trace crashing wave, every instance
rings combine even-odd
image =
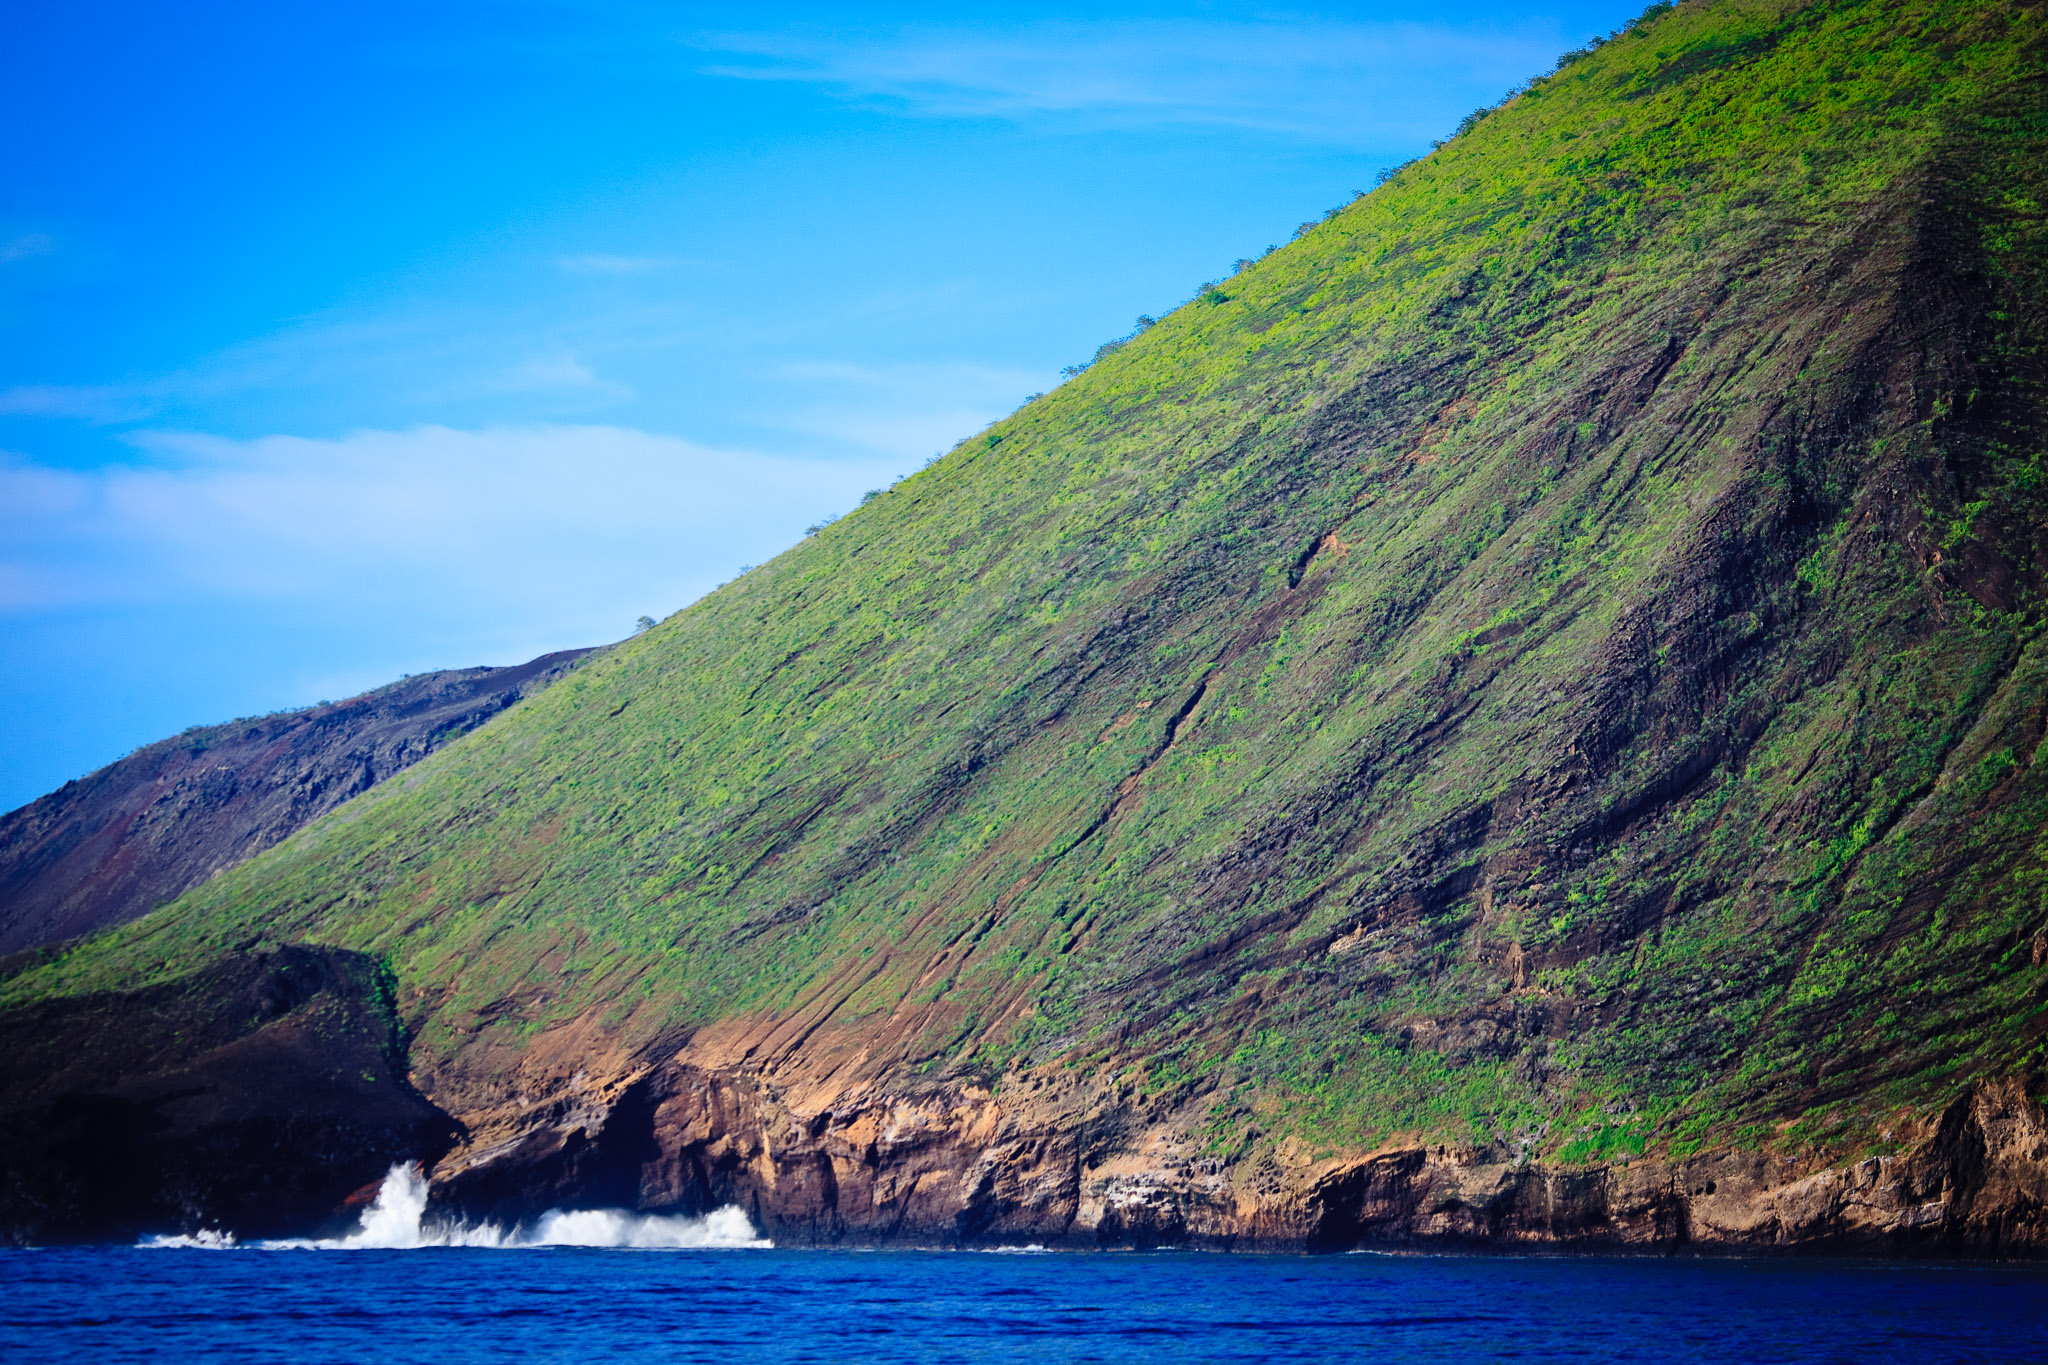
[[[137,1245],[154,1249],[192,1249],[221,1250],[232,1249],[238,1245],[237,1239],[233,1233],[212,1229],[201,1229],[193,1234],[159,1235],[145,1238]]]
[[[264,1249],[354,1250],[441,1247],[528,1248],[563,1246],[668,1249],[701,1248],[769,1248],[773,1243],[758,1236],[745,1211],[730,1205],[699,1218],[670,1215],[643,1215],[615,1209],[550,1211],[532,1223],[510,1227],[426,1218],[429,1185],[417,1162],[393,1165],[354,1231],[337,1238],[292,1238],[238,1244],[233,1234],[206,1230],[187,1236],[151,1237],[140,1243],[143,1247],[225,1249],[248,1244]]]

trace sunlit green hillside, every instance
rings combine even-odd
[[[1065,1060],[1201,1099],[1219,1144],[1245,1128],[1363,1147],[1397,1134],[1520,1142],[1565,1161],[1734,1140],[1861,1142],[1890,1110],[2037,1056],[2048,976],[2048,768],[2038,762],[2048,685],[2042,587],[2048,53],[2040,5],[1989,0],[1690,0],[1568,65],[1278,251],[1215,284],[1086,370],[800,544],[182,902],[5,983],[8,1000],[168,977],[250,942],[318,941],[388,958],[422,1076],[478,1086],[550,1025],[586,1015],[631,1044],[734,1015],[780,1012],[859,1031],[871,1067],[987,1074]]]

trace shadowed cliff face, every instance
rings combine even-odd
[[[442,1206],[509,1218],[562,1202],[689,1208],[738,1199],[779,1236],[1345,1245],[1360,1238],[2037,1249],[2042,1241],[2040,1095],[2048,1017],[2048,648],[2042,568],[2048,552],[2048,94],[2041,5],[1884,0],[1694,0],[1541,83],[1432,155],[851,515],[162,913],[70,949],[0,987],[16,1005],[129,990],[205,969],[224,945],[334,944],[388,961],[419,1091],[465,1129],[433,1174]]]
[[[590,651],[569,649],[515,667],[450,670],[420,675],[343,702],[192,730],[153,744],[0,818],[0,955],[53,943],[127,922],[274,845],[293,831],[488,720],[565,673]]]
[[[404,1076],[404,1038],[392,1013],[389,975],[371,958],[333,950],[290,948],[226,957],[199,974],[133,993],[71,997],[0,1012],[0,1243],[130,1240],[144,1233],[231,1230],[244,1236],[277,1236],[353,1221],[345,1199],[402,1160],[433,1161],[455,1141],[457,1126],[414,1092]]]

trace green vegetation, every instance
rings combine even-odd
[[[482,1085],[543,1030],[586,1016],[627,1046],[734,1015],[800,1011],[866,1039],[875,1063],[997,1077],[1026,1063],[1106,1068],[1203,1104],[1218,1145],[1294,1133],[1321,1150],[1419,1136],[1584,1162],[1761,1140],[1853,1147],[1900,1107],[1942,1103],[1972,1076],[2035,1066],[2048,1016],[2048,768],[2039,762],[2048,650],[2041,633],[2047,152],[2042,7],[1985,0],[1692,0],[1583,53],[1299,237],[1104,350],[1075,378],[763,565],[186,900],[5,983],[9,1000],[174,977],[247,943],[308,941],[373,952],[391,963],[419,1070]]]

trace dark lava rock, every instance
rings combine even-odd
[[[136,991],[51,999],[0,1014],[0,1243],[127,1240],[149,1233],[218,1229],[258,1237],[344,1227],[355,1220],[347,1198],[403,1160],[433,1162],[454,1143],[458,1126],[415,1091],[404,1074],[404,1036],[393,1013],[390,975],[375,959],[347,951],[293,945],[266,953],[233,953],[203,971]]]
[[[559,651],[512,667],[448,670],[415,676],[345,701],[191,730],[144,748],[0,818],[0,953],[18,952],[128,922],[277,843],[311,820],[404,769],[565,674],[592,650]]]

